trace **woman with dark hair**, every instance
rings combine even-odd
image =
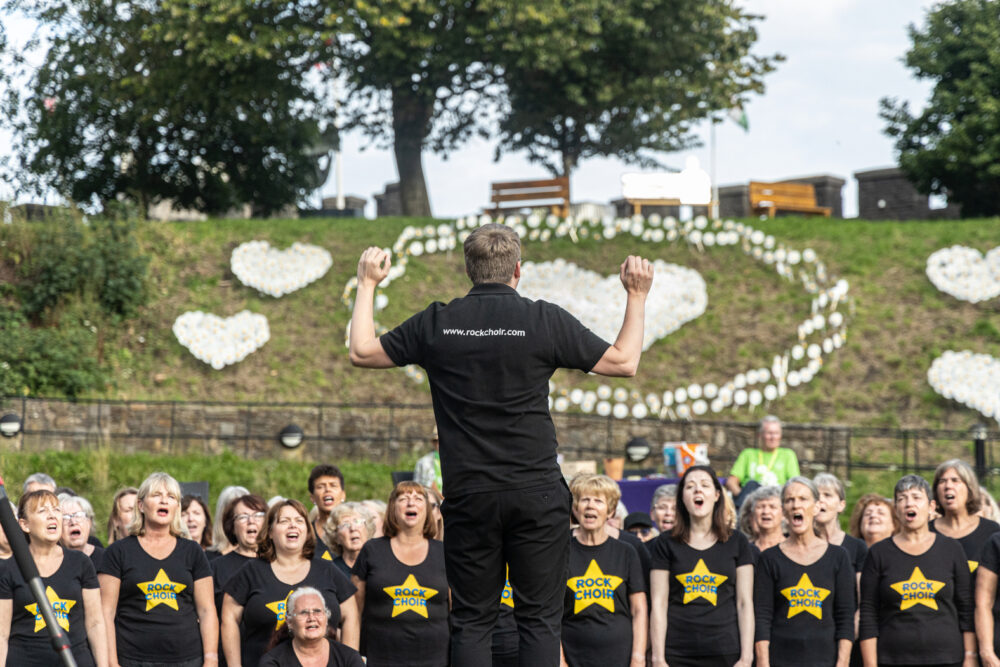
[[[321,592],[314,588],[305,586],[297,589],[288,595],[286,621],[272,639],[270,651],[261,658],[260,667],[302,667],[306,665],[320,667],[365,667],[365,663],[357,651],[336,641],[334,637],[335,632],[329,623],[331,613]]]
[[[973,604],[971,595],[969,567],[963,549],[955,540],[930,531],[928,525],[931,503],[931,488],[919,475],[906,475],[897,482],[894,492],[895,507],[902,527],[898,533],[871,546],[862,574],[861,583],[859,640],[865,667],[881,665],[960,665],[976,667],[978,663],[973,625]]]
[[[847,667],[854,636],[855,592],[855,573],[845,549],[829,544],[814,522],[819,510],[819,491],[811,480],[797,475],[786,482],[782,490],[783,515],[790,534],[784,541],[761,554],[755,571],[756,663],[757,667],[796,667],[807,664],[816,667]]]
[[[979,483],[973,470],[967,463],[958,459],[953,459],[944,462],[938,466],[935,472],[932,485],[937,510],[941,515],[929,523],[930,530],[957,540],[962,546],[966,554],[974,587],[976,578],[976,572],[983,548],[993,534],[1000,531],[1000,525],[979,515],[982,504],[982,496]]]
[[[224,586],[246,563],[257,557],[257,542],[267,511],[266,501],[258,495],[248,494],[237,498],[224,508],[222,515],[222,527],[227,542],[236,545],[233,550],[210,561],[214,578],[216,606],[221,619],[224,595]]]
[[[104,667],[108,661],[107,638],[96,572],[91,561],[82,551],[66,549],[59,544],[63,523],[58,498],[49,489],[25,493],[20,500],[17,514],[20,526],[26,534],[30,553],[37,567],[59,625],[66,632],[73,656],[79,667]],[[60,664],[60,657],[54,650],[32,591],[24,580],[18,567],[12,563],[0,569],[0,664],[15,667],[47,667]]]
[[[722,488],[712,468],[700,465],[688,469],[679,482],[680,494],[675,525],[671,533],[664,533],[651,543],[652,556],[650,633],[653,664],[658,667],[668,664],[672,667],[750,667],[753,657],[754,620],[753,599],[753,557],[750,545],[743,533],[733,532],[722,497]]]
[[[427,489],[416,482],[400,482],[390,494],[385,515],[384,537],[369,540],[362,549],[353,568],[353,581],[359,592],[358,597],[362,610],[362,654],[366,657],[368,667],[385,667],[403,665],[410,667],[444,667],[449,661],[449,636],[448,621],[450,593],[445,569],[443,544],[435,539],[436,527],[431,511]]]
[[[354,598],[355,588],[330,561],[314,558],[316,539],[305,507],[298,500],[286,499],[276,503],[267,511],[262,532],[257,539],[257,558],[248,561],[225,585],[222,618],[222,640],[227,664],[231,667],[257,667],[274,630],[278,629],[285,623],[286,599],[293,590],[301,586],[311,586],[321,592],[331,613],[331,625],[341,627],[343,643],[353,648],[358,645],[358,613]]]
[[[108,545],[129,535],[129,530],[134,514],[138,489],[130,486],[117,491],[113,498],[107,525]]]
[[[139,488],[129,536],[114,542],[105,551],[99,570],[102,603],[108,635],[110,665],[124,667],[145,667],[150,664],[184,667],[214,667],[218,661],[218,620],[214,604],[211,571],[203,550],[188,538],[180,518],[180,486],[174,478],[164,472],[150,474]]]
[[[211,516],[208,506],[200,496],[192,495],[185,495],[181,502],[181,517],[188,531],[190,538],[206,550],[212,546],[211,533],[209,529],[211,522]],[[219,557],[218,552],[207,552],[206,554],[210,559]]]
[[[864,494],[857,502],[849,521],[849,534],[863,540],[868,548],[874,544],[895,534],[900,530],[900,522],[892,500],[875,493]]]

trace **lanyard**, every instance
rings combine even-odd
[[[775,448],[775,449],[768,464],[766,466],[767,470],[772,471],[775,463],[779,448]],[[758,467],[763,465],[763,452],[758,448]]]

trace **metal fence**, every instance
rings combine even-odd
[[[0,399],[0,413],[18,415],[22,428],[14,438],[0,438],[0,451],[78,450],[105,446],[123,452],[218,454],[226,450],[248,458],[294,457],[309,460],[367,460],[391,463],[427,451],[434,422],[430,403],[380,404],[79,400],[13,397]],[[795,449],[805,472],[830,471],[849,479],[854,471],[866,469],[906,471],[930,471],[940,462],[954,457],[974,461],[973,438],[968,431],[928,429],[888,429],[788,423],[784,425],[783,445]],[[711,462],[720,470],[726,470],[742,448],[757,445],[757,422],[721,421],[662,421],[658,419],[619,419],[582,414],[553,414],[564,460],[599,459],[623,455],[626,441],[640,435],[653,445],[654,455],[633,467],[658,468],[658,445],[667,442],[695,442],[708,444]],[[288,451],[279,444],[278,433],[289,424],[298,424],[305,436],[301,447]],[[998,473],[993,444],[1000,440],[1000,431],[987,431],[983,445],[986,466],[990,474]]]

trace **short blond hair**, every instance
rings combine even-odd
[[[570,484],[570,489],[573,499],[574,507],[584,495],[593,495],[603,497],[608,507],[608,517],[614,517],[621,497],[621,493],[618,484],[612,479],[606,475],[590,473],[580,473],[573,478]]]
[[[176,537],[182,537],[186,539],[190,539],[188,531],[181,518],[181,503],[182,497],[179,482],[166,472],[154,472],[143,481],[138,490],[136,505],[132,521],[129,527],[129,534],[138,536],[145,534],[145,516],[139,506],[153,491],[161,488],[176,499],[177,503],[176,510],[169,527],[170,534]]]
[[[509,283],[513,277],[516,266],[521,257],[520,238],[512,228],[500,224],[492,223],[480,227],[472,231],[463,243],[466,273],[474,285],[486,283]]]

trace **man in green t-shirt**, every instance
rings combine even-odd
[[[793,450],[780,447],[782,433],[781,422],[777,417],[769,415],[761,421],[760,433],[762,444],[761,448],[748,448],[742,451],[734,464],[726,481],[726,486],[732,493],[737,507],[741,505],[743,499],[759,486],[781,485],[791,478],[800,474],[797,456]]]

